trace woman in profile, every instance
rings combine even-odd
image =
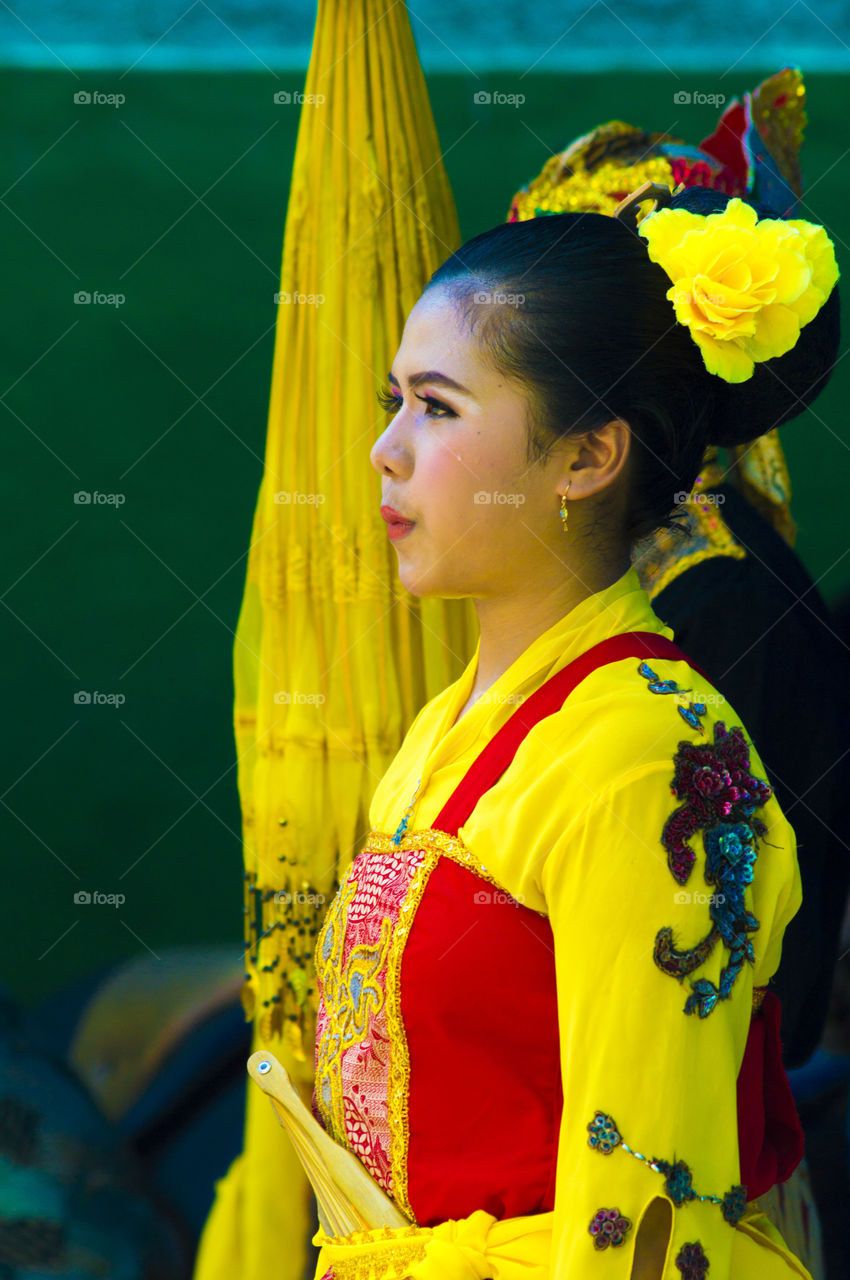
[[[383,398],[391,418],[371,453],[403,585],[416,596],[473,597],[481,629],[476,653],[461,678],[421,710],[371,801],[371,833],[329,909],[315,949],[320,992],[314,1110],[334,1139],[354,1152],[412,1225],[329,1240],[320,1230],[318,1276],[465,1278],[621,1277],[636,1280],[772,1280],[809,1274],[755,1202],[803,1153],[774,1030],[772,991],[785,929],[802,901],[794,835],[737,712],[673,643],[629,561],[634,542],[670,524],[678,493],[691,491],[708,445],[734,445],[797,415],[824,387],[836,358],[838,293],[833,245],[822,227],[722,193],[653,191],[670,204],[639,216],[635,197],[614,216],[566,213],[498,227],[469,241],[434,274],[408,319]],[[738,1080],[746,1056],[758,1058],[772,1096],[767,1135],[749,1132],[738,1111]]]

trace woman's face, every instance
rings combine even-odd
[[[416,596],[479,597],[527,592],[532,581],[545,590],[546,580],[564,579],[563,534],[559,513],[559,496],[571,481],[567,453],[559,447],[544,464],[526,462],[528,403],[525,393],[484,361],[474,337],[466,332],[444,290],[434,286],[410,311],[388,385],[395,402],[388,425],[370,452],[371,462],[383,478],[381,502],[415,523],[394,541],[402,585]]]

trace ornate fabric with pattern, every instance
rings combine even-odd
[[[390,1043],[385,995],[390,942],[401,905],[409,889],[412,876],[422,862],[423,850],[376,851],[367,847],[355,859],[332,904],[316,945],[319,994],[313,1112],[335,1140],[353,1151],[388,1194],[393,1195],[388,1108]]]

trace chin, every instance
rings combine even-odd
[[[399,580],[403,588],[410,594],[419,598],[425,598],[439,593],[429,588],[426,580],[412,572],[399,570]]]
[[[399,554],[397,570],[399,580],[403,588],[412,595],[419,597],[436,594],[429,586],[427,569],[423,572],[402,554]]]
[[[398,574],[401,584],[408,593],[418,598],[464,599],[473,594],[472,590],[447,579],[429,575],[427,571],[417,573],[412,567],[399,564]]]

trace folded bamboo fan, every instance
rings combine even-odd
[[[271,1052],[261,1050],[252,1054],[246,1063],[249,1075],[269,1098],[276,1116],[289,1135],[316,1196],[320,1224],[328,1236],[345,1236],[356,1230],[409,1226],[410,1222],[372,1177],[355,1155],[339,1146],[318,1123],[303,1103],[286,1070]]]

